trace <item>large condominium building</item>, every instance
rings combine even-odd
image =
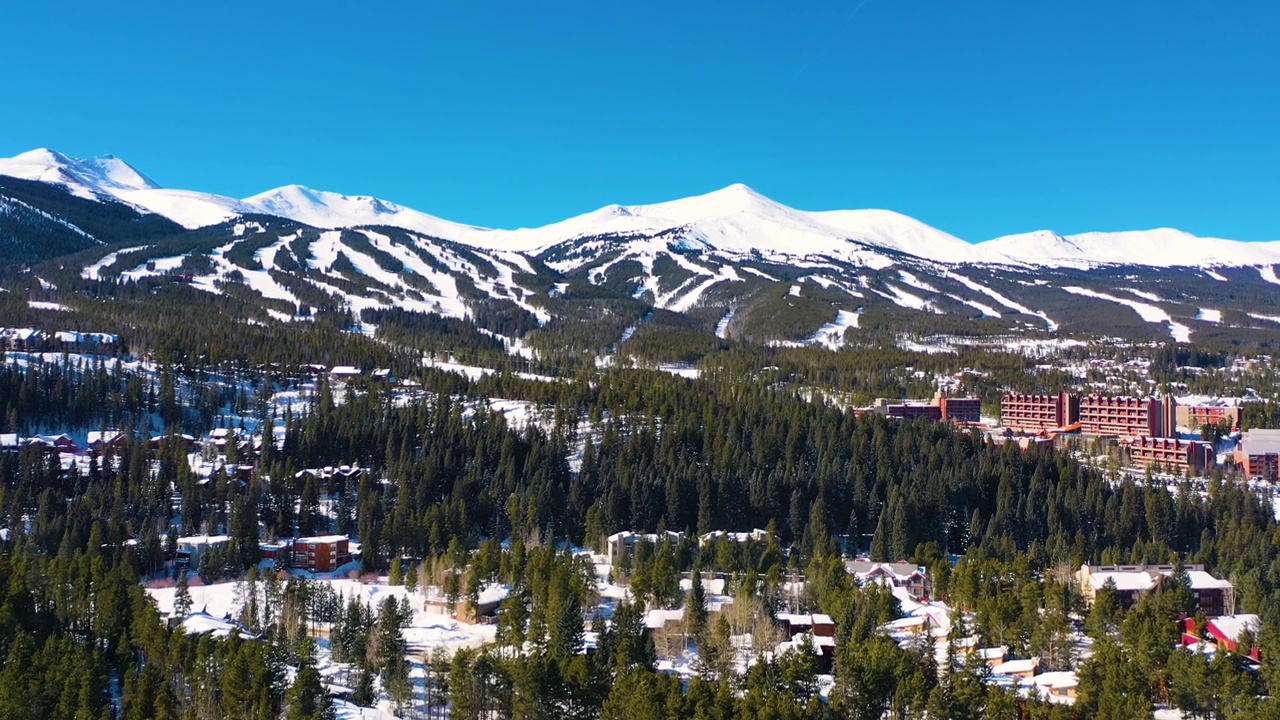
[[[1063,428],[1076,422],[1079,418],[1079,397],[1070,393],[1063,392],[1055,395],[1016,393],[1007,394],[1002,398],[1001,409],[1001,421],[1004,426],[1016,430],[1034,432]]]
[[[1176,408],[1176,424],[1194,431],[1205,425],[1227,425],[1231,427],[1240,427],[1241,406],[1232,401],[1216,399],[1196,404],[1178,404]]]
[[[981,400],[977,398],[961,397],[949,397],[940,394],[934,399],[940,410],[940,415],[944,419],[959,423],[981,423]]]
[[[1234,453],[1234,460],[1242,469],[1246,477],[1257,476],[1273,482],[1280,481],[1280,430],[1252,429],[1244,433]]]
[[[1170,396],[1162,399],[1092,394],[1079,399],[1079,419],[1082,433],[1088,434],[1127,437],[1145,436],[1154,437],[1167,437],[1176,435],[1175,427],[1175,413],[1176,403]]]
[[[1138,466],[1158,466],[1167,470],[1184,471],[1188,469],[1195,471],[1212,466],[1214,461],[1214,453],[1212,444],[1205,442],[1172,438],[1157,438],[1142,436],[1130,440],[1127,444],[1130,461]]]

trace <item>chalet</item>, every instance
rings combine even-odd
[[[1034,657],[1026,659],[1008,660],[1002,663],[992,666],[991,670],[993,675],[999,675],[1023,679],[1028,679],[1034,677],[1039,666],[1039,658]]]
[[[78,452],[79,448],[69,436],[65,434],[59,434],[57,435],[40,435],[32,437],[27,440],[27,444],[42,446],[47,452],[52,453],[68,454]]]
[[[0,452],[16,452],[20,450],[24,442],[17,433],[5,433],[0,435]]]
[[[149,439],[149,443],[153,449],[159,449],[165,442],[180,443],[189,451],[195,447],[196,441],[193,436],[185,434],[176,434],[171,434],[156,436]]]
[[[90,431],[87,435],[87,444],[89,450],[99,453],[109,452],[120,448],[124,446],[126,442],[126,437],[118,430],[107,430],[103,431]]]
[[[1251,613],[1209,618],[1206,622],[1207,638],[1201,638],[1196,635],[1196,621],[1193,617],[1184,619],[1183,645],[1194,645],[1204,641],[1209,641],[1230,652],[1236,652],[1239,642],[1246,631],[1253,634],[1254,639],[1246,654],[1254,660],[1259,660],[1259,650],[1256,644],[1257,633],[1260,627],[1260,617]]]
[[[0,349],[15,351],[33,351],[41,349],[44,339],[44,335],[40,330],[31,328],[0,328]]]
[[[349,546],[349,537],[345,535],[330,535],[294,539],[292,547],[292,557],[293,567],[314,572],[330,572],[351,561]]]
[[[835,623],[829,614],[807,614],[777,613],[776,618],[785,635],[793,638],[799,635],[810,634],[816,637],[835,637]]]
[[[359,377],[363,374],[360,369],[352,366],[338,366],[333,368],[329,372],[329,378],[331,382],[346,382]]]
[[[1030,678],[1029,682],[1023,682],[1036,688],[1037,694],[1053,703],[1073,704],[1077,696],[1078,678],[1074,672],[1066,671],[1056,671],[1043,673]]]
[[[862,558],[846,561],[846,569],[859,585],[864,586],[872,583],[891,588],[898,587],[905,588],[910,596],[917,600],[926,599],[928,595],[928,584],[925,568],[912,563],[900,562],[878,562]]]

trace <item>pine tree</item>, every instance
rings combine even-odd
[[[315,666],[313,656],[313,646],[309,638],[300,653],[301,661],[294,682],[285,694],[285,720],[333,720],[336,714],[332,704],[322,684],[320,675]]]
[[[174,602],[173,617],[180,619],[184,618],[191,613],[193,601],[190,592],[187,579],[187,575],[185,571],[179,571],[179,575],[175,592]]]

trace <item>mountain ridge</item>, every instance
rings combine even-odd
[[[659,203],[635,205],[613,204],[537,228],[493,229],[458,223],[379,198],[287,185],[241,199],[190,190],[163,188],[128,163],[112,155],[80,159],[44,147],[0,160],[0,175],[65,185],[76,195],[92,200],[109,196],[192,229],[216,225],[244,215],[272,215],[324,229],[390,226],[478,248],[535,254],[588,238],[676,236],[687,245],[738,255],[763,252],[781,257],[830,257],[857,264],[880,264],[879,250],[951,265],[1007,265],[1027,267],[1086,268],[1110,265],[1137,265],[1155,267],[1261,267],[1280,263],[1280,241],[1249,242],[1196,236],[1173,228],[1061,235],[1048,229],[1014,234],[972,243],[903,214],[884,209],[797,210],[773,200],[740,183],[702,194]]]

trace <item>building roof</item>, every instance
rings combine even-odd
[[[176,542],[180,545],[215,545],[229,542],[229,536],[221,535],[212,536],[208,535],[193,536],[179,537]]]
[[[1034,672],[1039,663],[1039,658],[1028,658],[1008,661],[998,664],[992,667],[992,673],[999,675],[1007,675],[1021,673]]]
[[[1228,580],[1216,578],[1209,573],[1201,570],[1189,570],[1187,572],[1190,582],[1190,586],[1192,590],[1209,589],[1229,589],[1234,586]]]
[[[1242,452],[1247,455],[1257,455],[1280,454],[1280,430],[1272,429],[1252,429],[1244,432],[1240,442]]]
[[[301,544],[305,545],[314,544],[329,544],[344,541],[349,541],[349,535],[338,535],[315,536],[298,538],[293,541],[295,545]]]
[[[1207,622],[1214,628],[1226,639],[1235,643],[1246,629],[1256,632],[1260,625],[1259,616],[1252,614],[1237,614],[1239,615],[1224,616],[1213,618]]]

